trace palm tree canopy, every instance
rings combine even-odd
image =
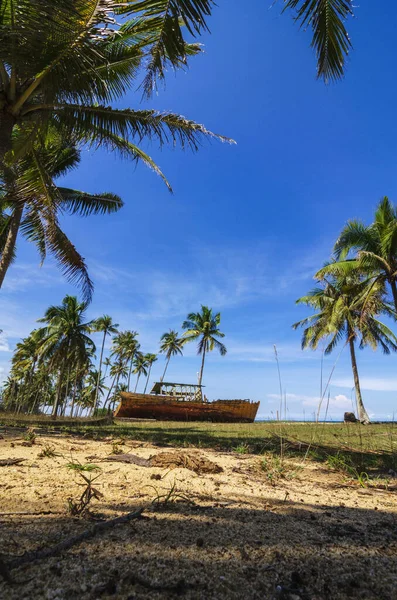
[[[61,306],[50,306],[43,317],[37,321],[47,325],[39,331],[41,339],[40,353],[43,358],[48,358],[51,364],[58,367],[72,358],[73,364],[86,362],[88,357],[93,355],[95,351],[95,344],[89,336],[93,322],[85,322],[85,314],[87,307],[87,303],[78,301],[76,297],[67,295],[63,300]]]
[[[388,198],[384,196],[378,205],[373,223],[367,226],[359,220],[349,221],[344,227],[334,247],[334,256],[338,259],[326,265],[316,274],[316,278],[323,279],[329,276],[341,277],[350,275],[356,270],[364,273],[376,283],[382,286],[389,284],[392,294],[395,308],[397,312],[397,208],[393,206]]]
[[[105,335],[113,335],[117,333],[119,325],[117,323],[113,323],[113,320],[111,316],[106,314],[98,318],[93,321],[93,331],[97,332],[101,332]]]
[[[133,372],[134,374],[147,376],[147,369],[148,365],[147,361],[145,357],[142,353],[138,352],[134,360],[134,368]]]
[[[344,76],[346,58],[352,46],[345,24],[347,18],[353,17],[353,0],[284,0],[284,11],[292,10],[295,19],[304,29],[310,28],[313,34],[311,45],[315,52],[317,61],[317,76],[327,82],[340,79]]]
[[[148,353],[144,355],[144,360],[145,360],[147,365],[150,366],[155,362],[157,361],[157,355],[152,353]]]
[[[207,29],[206,19],[211,13],[213,0],[132,0],[122,3],[115,0],[19,0],[3,0],[0,19],[0,159],[6,154],[9,162],[24,154],[50,123],[67,139],[73,137],[80,144],[87,144],[95,148],[99,145],[146,164],[164,177],[155,163],[139,146],[144,138],[155,141],[161,145],[170,143],[197,149],[201,140],[214,135],[203,126],[174,113],[162,113],[152,110],[116,109],[109,105],[131,89],[136,89],[139,84],[138,78],[143,75],[142,87],[145,95],[150,95],[156,87],[156,82],[163,79],[168,68],[178,69],[187,66],[189,57],[200,52],[200,45],[185,42],[184,31],[196,37]],[[18,144],[12,143],[12,132],[17,122],[24,132]]]
[[[160,341],[160,353],[165,354],[167,359],[178,354],[182,355],[184,351],[182,351],[184,340],[179,337],[179,333],[175,330],[171,330],[162,335]]]
[[[397,351],[397,339],[393,332],[384,324],[377,319],[378,315],[383,314],[394,316],[395,312],[389,304],[383,300],[383,287],[365,277],[360,276],[357,271],[347,276],[333,277],[321,282],[319,287],[314,288],[309,294],[298,299],[297,303],[306,305],[316,310],[314,314],[294,324],[293,329],[303,327],[302,347],[316,349],[321,339],[327,339],[325,353],[329,354],[341,340],[347,342],[351,339],[359,341],[359,347],[364,348],[367,344],[375,350],[379,345],[385,354],[389,354],[390,350]]]
[[[126,378],[128,374],[128,370],[127,366],[123,360],[119,359],[117,359],[115,363],[111,366],[110,371],[110,373],[111,377]]]
[[[201,354],[205,351],[212,351],[215,347],[220,353],[223,357],[227,352],[225,345],[215,338],[222,338],[226,335],[220,331],[219,327],[221,318],[220,313],[214,314],[211,308],[201,305],[201,312],[193,313],[188,314],[187,319],[182,323],[182,328],[186,330],[183,336],[184,343],[198,340],[198,354]]]
[[[397,210],[386,196],[380,202],[375,213],[374,223],[366,227],[361,221],[349,221],[342,231],[335,245],[334,251],[336,258],[345,259],[348,255],[350,251],[356,251],[361,264],[370,268],[379,269],[391,276],[397,271]]]
[[[54,179],[64,175],[79,165],[80,153],[72,141],[63,139],[53,130],[43,143],[34,145],[30,151],[10,168],[0,170],[0,256],[5,247],[16,209],[21,208],[22,212],[19,230],[27,240],[35,244],[43,263],[48,252],[53,255],[64,274],[71,281],[81,285],[85,298],[90,300],[92,292],[92,284],[84,259],[60,227],[59,217],[64,214],[86,216],[98,214],[110,214],[122,209],[123,202],[117,195],[109,193],[91,194],[77,190],[56,186]]]
[[[130,331],[128,330],[120,332],[113,338],[112,345],[112,354],[119,357],[127,362],[131,361],[139,350],[140,345],[137,339],[138,333],[135,331]]]

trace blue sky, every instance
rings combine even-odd
[[[121,328],[138,330],[143,351],[156,352],[161,334],[170,328],[179,328],[187,312],[198,310],[202,302],[221,312],[228,355],[209,355],[204,378],[208,398],[248,398],[261,401],[260,418],[275,416],[279,386],[272,344],[277,344],[284,390],[287,394],[289,416],[310,418],[317,407],[320,387],[320,352],[300,351],[300,333],[292,330],[290,325],[308,313],[293,302],[313,286],[312,274],[329,256],[335,238],[348,218],[358,217],[369,223],[380,196],[387,195],[397,203],[397,86],[395,78],[397,10],[391,0],[383,2],[381,15],[366,3],[356,9],[356,18],[348,24],[354,46],[343,83],[327,86],[317,81],[309,36],[295,26],[288,15],[280,15],[281,5],[259,0],[243,3],[233,0],[220,3],[210,21],[211,35],[204,35],[205,53],[192,60],[189,72],[170,73],[165,87],[147,105],[180,113],[236,140],[238,145],[207,143],[195,154],[172,149],[147,148],[169,178],[175,192],[172,197],[157,176],[143,166],[136,167],[105,152],[85,152],[80,168],[66,177],[65,184],[92,192],[111,191],[121,195],[126,207],[113,217],[64,218],[63,227],[87,261],[95,286],[95,297],[89,309],[89,317],[110,313]],[[20,240],[17,262],[10,270],[0,296],[0,379],[5,377],[13,345],[31,330],[48,305],[60,302],[65,294],[78,291],[66,282],[50,260],[41,269],[34,249]],[[397,358],[366,350],[358,354],[364,401],[374,418],[392,416],[397,408]],[[343,350],[331,381],[330,415],[336,418],[351,407],[352,379],[348,354]],[[182,357],[170,362],[169,379],[194,382],[199,365],[193,344]],[[119,105],[140,107],[140,94],[130,93]],[[324,380],[328,378],[338,352],[324,361]],[[152,370],[155,379],[162,372],[162,357]]]

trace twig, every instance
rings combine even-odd
[[[11,560],[6,563],[0,563],[0,566],[6,567],[0,569],[0,572],[6,580],[7,578],[7,572],[38,560],[43,560],[70,549],[70,548],[103,532],[117,525],[122,524],[141,517],[144,507],[119,517],[95,524],[91,529],[84,531],[78,535],[69,537],[51,547],[40,550],[29,551],[17,558]]]

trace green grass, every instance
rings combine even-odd
[[[139,422],[116,422],[111,425],[102,425],[86,424],[82,421],[75,422],[72,427],[61,420],[45,424],[48,427],[54,426],[67,433],[78,433],[93,438],[112,437],[116,440],[135,440],[154,443],[162,446],[210,448],[222,451],[262,455],[269,452],[280,455],[282,437],[282,456],[297,457],[302,460],[307,459],[321,461],[331,468],[348,473],[361,473],[397,471],[397,423],[372,424],[368,426],[357,424],[349,424],[266,422],[247,424],[235,424],[143,421]]]

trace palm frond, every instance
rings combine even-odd
[[[65,212],[72,215],[77,214],[85,217],[90,215],[107,214],[111,214],[120,210],[124,204],[120,197],[112,193],[90,194],[77,190],[61,187],[57,187],[62,199],[60,205],[60,209]]]
[[[188,57],[200,51],[200,46],[186,43],[183,34],[184,26],[192,36],[201,34],[203,30],[208,30],[207,19],[210,15],[215,4],[212,0],[145,0],[137,1],[133,0],[123,4],[118,10],[119,13],[124,14],[130,17],[121,27],[121,32],[143,38],[146,49],[145,53],[148,60],[143,85],[144,94],[148,97],[153,93],[158,79],[164,79],[166,69],[168,65],[175,69],[187,65]]]
[[[89,276],[86,264],[84,259],[70,241],[66,235],[55,221],[47,224],[46,234],[47,238],[47,246],[57,261],[61,269],[64,276],[72,283],[74,283],[81,287],[83,293],[83,297],[86,302],[90,302],[92,297],[93,289],[93,284]]]
[[[136,139],[140,142],[144,139],[158,142],[160,146],[167,144],[175,145],[179,144],[183,149],[188,148],[196,151],[204,139],[215,138],[223,142],[234,143],[234,140],[207,130],[204,126],[179,115],[171,113],[162,113],[152,110],[115,109],[103,106],[87,106],[75,104],[61,104],[50,106],[43,105],[35,107],[35,111],[47,112],[54,115],[54,125],[58,124],[59,129],[66,138],[74,134],[80,142],[93,143],[93,132],[95,136],[95,143],[102,144],[107,138],[107,131],[112,136],[116,135],[128,140]]]
[[[315,49],[317,61],[317,76],[326,82],[341,79],[344,74],[346,58],[352,46],[345,24],[347,18],[353,16],[353,5],[352,0],[284,0],[284,11],[291,8],[294,12],[296,21],[300,22],[301,27],[311,27],[313,34],[311,46]]]

